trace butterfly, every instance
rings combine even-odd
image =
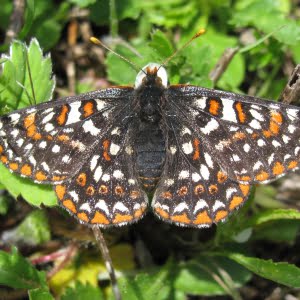
[[[139,220],[146,212],[149,201],[148,194],[153,196],[151,204],[154,213],[163,220],[177,225],[202,228],[226,219],[229,214],[241,206],[249,196],[250,186],[259,183],[267,183],[297,169],[300,161],[300,111],[298,107],[247,96],[189,85],[168,85],[167,72],[161,64],[149,63],[138,73],[134,87],[126,86],[113,87],[44,103],[7,114],[0,118],[0,160],[12,172],[31,179],[38,183],[52,185],[61,206],[82,223],[102,227],[128,224]]]

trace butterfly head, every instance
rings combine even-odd
[[[167,73],[164,67],[163,68],[160,64],[154,63],[150,63],[143,67],[142,69],[137,75],[135,82],[135,89],[137,89],[143,85],[143,86],[148,85],[148,86],[153,85],[157,85],[161,86],[165,88],[168,86],[168,78]]]

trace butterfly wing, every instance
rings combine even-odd
[[[78,171],[91,154],[92,149],[100,142],[101,137],[105,135],[113,125],[115,118],[124,117],[124,105],[126,108],[126,100],[132,89],[108,89],[81,95],[48,102],[35,106],[16,111],[0,118],[0,149],[1,161],[12,171],[37,182],[48,183],[56,183],[66,179]]]
[[[130,146],[133,110],[132,106],[133,88],[115,88],[102,90],[50,102],[13,112],[0,118],[0,158],[3,164],[13,172],[29,178],[39,183],[49,183],[53,185],[61,205],[83,222],[98,225],[125,224],[141,217],[147,205],[147,197],[138,185],[134,168],[133,150]]]
[[[134,152],[132,146],[132,138],[135,131],[131,123],[129,127],[125,126],[114,128],[105,134],[100,144],[93,148],[93,152],[89,160],[85,162],[78,173],[67,181],[54,187],[56,193],[61,205],[78,218],[81,222],[104,227],[111,225],[122,225],[130,223],[139,219],[144,213],[146,209],[148,201],[147,195],[141,188],[137,179],[137,175],[134,160]]]
[[[299,108],[262,100],[257,98],[201,88],[192,86],[171,86],[166,94],[166,106],[164,120],[168,129],[166,134],[168,147],[167,160],[164,173],[156,191],[153,203],[155,211],[162,217],[179,224],[189,224],[193,226],[205,226],[223,219],[236,207],[245,201],[248,195],[250,184],[267,182],[283,175],[287,172],[298,168],[300,151],[299,142],[300,135]],[[205,217],[199,224],[195,223],[199,215],[199,207],[201,207],[200,213]],[[195,189],[198,183],[203,191],[199,196]],[[187,187],[188,193],[182,194],[183,187]],[[170,194],[175,201],[167,201]],[[183,219],[178,219],[179,212]],[[218,215],[220,209],[225,211]]]

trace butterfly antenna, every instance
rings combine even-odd
[[[128,63],[129,64],[138,72],[141,71],[141,68],[139,67],[134,63],[125,57],[120,54],[116,52],[112,49],[106,45],[98,39],[94,37],[90,37],[90,41],[95,44],[104,48]],[[143,72],[145,73],[144,70]]]
[[[160,66],[159,68],[164,66],[175,56],[181,51],[184,49],[197,38],[202,35],[206,32],[205,29],[200,29],[194,36],[181,47],[179,49],[175,50],[175,52],[168,57]]]

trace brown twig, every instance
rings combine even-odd
[[[78,34],[78,22],[74,19],[72,20],[71,20],[69,25],[68,28],[68,41],[67,56],[66,75],[67,73],[69,91],[71,95],[75,95],[76,79],[76,69],[75,65],[73,52],[73,48],[76,43]]]
[[[14,0],[13,3],[13,12],[11,15],[10,19],[10,23],[7,31],[6,32],[5,43],[9,43],[16,37],[20,30],[23,24],[24,19],[25,1],[23,0]]]
[[[279,98],[279,101],[282,101],[283,103],[290,104],[290,103],[300,99],[300,64],[298,64],[293,71],[293,72],[289,80],[281,94]]]
[[[104,237],[99,227],[95,226],[92,229],[102,255],[105,265],[110,277],[111,281],[112,289],[116,300],[121,300],[121,294],[118,286],[114,268],[112,262],[106,242]]]
[[[220,78],[221,76],[226,70],[229,64],[237,52],[238,52],[239,48],[235,47],[237,48],[229,48],[225,49],[225,50],[217,63],[210,73],[209,76],[209,78],[213,81],[214,85],[215,85]]]

